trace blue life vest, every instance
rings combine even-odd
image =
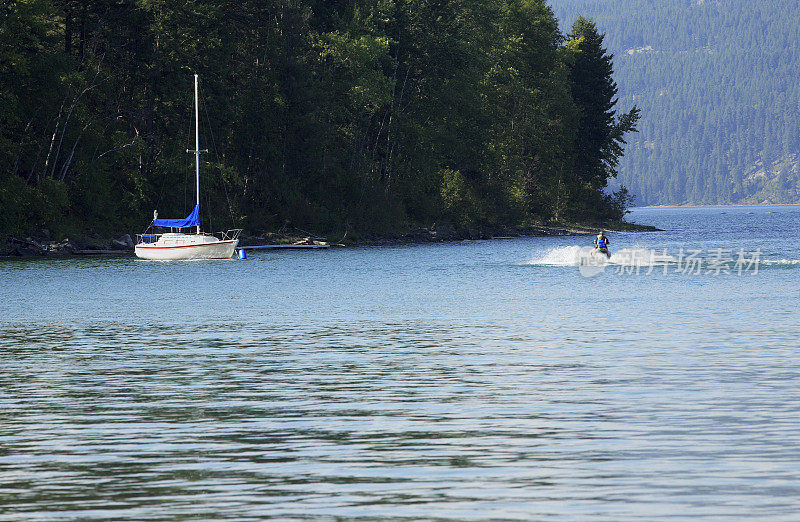
[[[599,249],[603,249],[606,248],[606,242],[605,238],[599,238],[598,241],[597,245]]]

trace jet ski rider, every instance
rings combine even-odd
[[[606,236],[605,236],[603,231],[601,230],[598,234],[596,238],[594,239],[594,243],[595,249],[604,254],[610,258],[611,256],[608,249],[610,242]]]

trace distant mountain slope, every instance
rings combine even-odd
[[[639,135],[631,135],[619,178],[637,197],[637,204],[800,202],[800,171],[798,164],[800,149],[800,4],[795,0],[756,2],[741,0],[551,0],[564,32],[578,15],[594,18],[600,30],[606,32],[606,45],[615,57],[615,73],[620,91],[620,106],[624,109],[636,103],[642,110]]]

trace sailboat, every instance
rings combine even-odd
[[[160,227],[170,229],[167,233],[148,233],[137,235],[137,243],[134,248],[136,256],[143,259],[160,260],[223,259],[230,259],[237,245],[241,228],[213,234],[201,232],[199,211],[200,199],[200,180],[199,176],[200,160],[199,135],[198,75],[194,74],[195,150],[191,151],[196,156],[196,203],[190,214],[185,219],[158,219],[158,213],[154,210],[154,218],[148,230],[153,227]],[[195,233],[188,233],[183,230],[196,228]]]

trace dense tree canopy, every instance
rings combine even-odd
[[[192,157],[184,153],[190,146],[193,73],[201,77],[201,148],[211,149],[201,169],[202,217],[207,229],[237,225],[254,232],[291,226],[319,232],[387,230],[446,221],[458,226],[523,224],[532,220],[621,218],[623,197],[604,194],[608,178],[615,176],[624,133],[635,130],[636,110],[617,117],[611,60],[593,23],[581,19],[565,38],[550,7],[541,0],[346,0],[299,2],[292,0],[190,0],[179,2],[163,0],[11,0],[0,9],[0,233],[24,234],[46,226],[56,235],[140,230],[156,207],[162,216],[187,214],[193,203]]]
[[[552,0],[553,9],[566,27],[580,14],[592,17],[601,31],[606,31],[606,45],[615,56],[615,77],[619,83],[619,102],[622,107],[640,106],[643,112],[639,133],[633,138],[620,165],[619,180],[637,194],[637,204],[800,202],[800,82],[796,81],[800,63],[800,4],[795,0],[756,2],[741,0]]]

